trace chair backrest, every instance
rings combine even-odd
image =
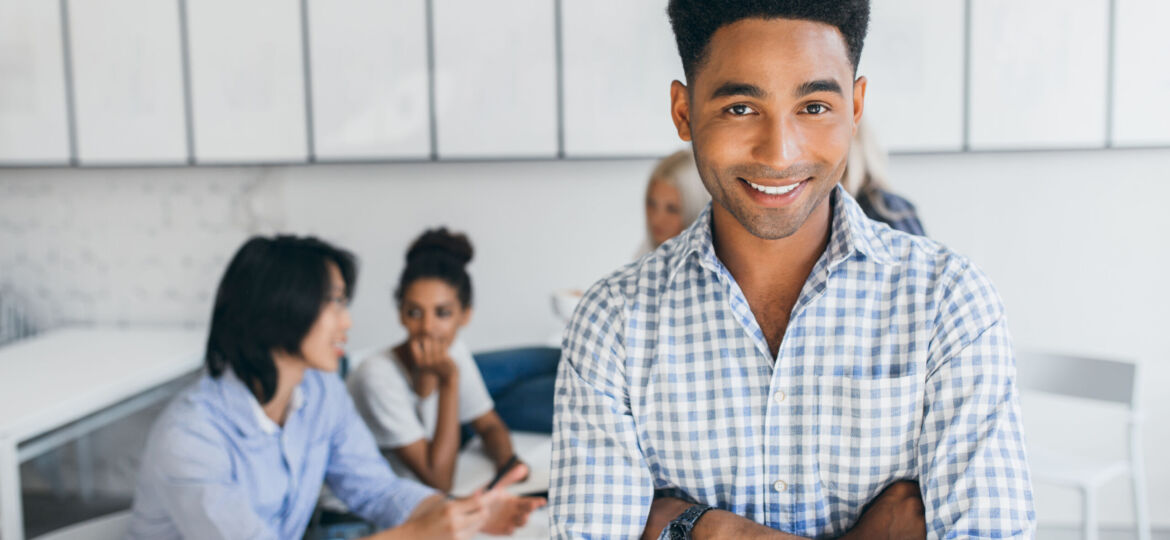
[[[1018,351],[1016,358],[1018,381],[1021,388],[1062,395],[1116,403],[1135,408],[1136,403],[1137,365],[1130,362],[1090,358],[1059,354]]]

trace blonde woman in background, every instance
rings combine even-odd
[[[697,219],[711,199],[698,173],[692,152],[689,148],[671,154],[660,160],[650,174],[644,200],[646,227],[646,237],[638,247],[635,258],[646,255],[668,240],[676,236]],[[554,292],[552,296],[553,312],[563,322],[567,323],[584,292],[580,289],[562,289]],[[547,340],[550,345],[559,347],[562,334],[558,331]]]
[[[887,153],[877,140],[867,121],[863,119],[859,124],[850,149],[846,171],[841,181],[842,187],[855,198],[861,208],[869,218],[885,223],[894,229],[916,235],[925,236],[925,232],[914,207],[909,201],[889,191],[887,170],[888,162]]]
[[[677,235],[697,219],[710,200],[710,196],[706,190],[698,173],[691,149],[685,149],[674,153],[660,160],[650,175],[645,196],[646,238],[637,253],[639,257],[655,249],[664,242]]]

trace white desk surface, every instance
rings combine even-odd
[[[509,486],[508,491],[515,494],[520,494],[547,491],[550,484],[551,450],[551,436],[547,434],[523,432],[512,432],[513,451],[530,467],[529,477],[523,482]],[[491,481],[495,471],[493,464],[483,451],[482,441],[477,437],[462,450],[457,459],[452,493],[458,496],[467,495]],[[532,513],[527,524],[516,531],[510,538],[514,540],[547,539],[550,535],[547,506]],[[480,533],[475,540],[484,540],[498,538],[506,538]]]
[[[201,365],[207,332],[201,330],[159,326],[132,328],[68,328],[52,331],[0,348],[0,439],[20,441],[56,428],[196,369]]]

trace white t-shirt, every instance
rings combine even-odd
[[[432,440],[437,424],[439,392],[437,388],[421,400],[413,389],[409,370],[402,360],[388,347],[364,359],[358,368],[348,375],[347,385],[357,410],[371,431],[379,447],[385,449],[396,449],[423,439]],[[459,422],[463,424],[475,420],[495,407],[470,350],[457,338],[449,348],[448,353],[459,370]],[[409,468],[392,454],[388,454],[391,466],[400,476],[415,477]]]

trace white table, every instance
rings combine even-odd
[[[206,336],[206,331],[159,326],[120,328],[69,328],[53,331],[0,348],[0,540],[22,540],[24,536],[19,464],[120,418],[173,396],[181,383],[179,379],[201,368]]]
[[[551,436],[547,434],[520,432],[512,432],[513,449],[516,455],[530,467],[529,477],[525,481],[510,486],[508,491],[514,494],[522,494],[547,491],[550,484],[551,450]],[[495,472],[494,465],[484,452],[481,439],[477,437],[461,450],[456,462],[452,495],[468,495],[491,481]],[[510,538],[514,540],[527,540],[546,539],[550,537],[547,506],[532,513],[527,524],[516,531]],[[502,538],[486,534],[479,534],[475,540]]]

